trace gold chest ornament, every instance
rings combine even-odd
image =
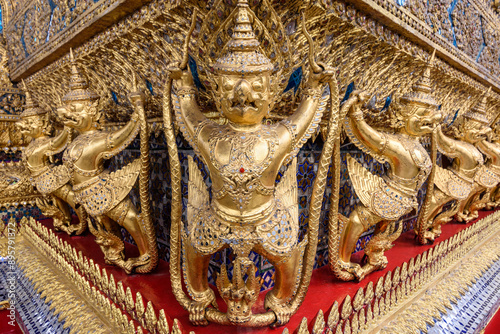
[[[277,134],[275,130],[276,126],[265,126],[261,129],[257,131],[244,133],[236,131],[224,126],[221,126],[211,132],[209,141],[210,153],[210,161],[223,180],[223,186],[219,189],[214,189],[213,196],[217,199],[221,199],[228,194],[241,211],[245,209],[255,192],[265,196],[271,196],[274,191],[274,186],[267,186],[263,185],[260,179],[261,175],[269,166],[275,156],[275,151],[279,143]],[[221,163],[217,156],[217,145],[224,141],[229,142],[230,149],[229,154],[229,161],[225,164]],[[260,141],[267,142],[267,155],[261,162],[257,161],[255,157],[256,147]]]

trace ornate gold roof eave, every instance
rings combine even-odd
[[[403,6],[398,6],[394,3],[389,4],[386,0],[350,0],[348,2],[365,13],[375,13],[374,17],[381,23],[385,25],[394,31],[406,37],[413,42],[427,50],[436,50],[436,56],[447,62],[453,67],[468,75],[479,82],[486,87],[492,86],[494,91],[500,94],[500,79],[492,74],[485,68],[476,62],[472,61],[468,55],[463,51],[456,48],[440,35],[435,33],[425,26],[421,25],[418,19],[408,10]],[[481,13],[488,16],[492,21],[496,21],[500,26],[500,19],[494,15],[489,15],[489,13],[483,13],[482,7],[477,5],[475,0],[470,0],[470,3],[474,5]],[[386,8],[383,6],[389,6],[393,13]]]
[[[30,57],[26,58],[17,66],[13,67],[10,61],[9,66],[12,81],[16,82],[26,78],[48,65],[59,59],[69,52],[70,48],[75,48],[81,45],[118,22],[125,17],[139,11],[141,7],[153,1],[151,0],[117,0],[113,1],[103,1],[95,3],[85,16],[79,16],[76,20],[72,22],[41,48],[37,49]],[[8,21],[3,30],[6,33],[9,29],[11,24],[16,22],[16,18],[24,16],[29,7],[25,6],[26,7],[13,15]],[[180,1],[176,0],[166,0],[165,3],[176,2],[173,6],[171,3],[169,9],[177,6]]]
[[[154,1],[142,7],[140,11],[141,15],[129,15],[107,30],[91,38],[75,50],[80,60],[90,60],[94,55],[103,53],[107,44],[125,38],[129,33],[140,35],[148,31],[145,27],[151,24],[154,28],[162,25],[166,16],[179,18],[184,15],[188,6],[171,11],[158,11],[158,1]],[[327,14],[341,23],[345,23],[362,33],[374,37],[378,41],[394,48],[395,53],[402,53],[416,60],[425,60],[430,54],[431,49],[415,43],[408,38],[396,33],[389,27],[384,26],[378,21],[374,21],[368,16],[349,5],[339,2],[341,10],[336,7],[326,9]],[[481,92],[491,85],[486,86],[470,75],[461,71],[438,56],[435,63],[435,70],[465,87],[472,88],[471,92]],[[52,76],[62,68],[69,68],[69,55],[57,60],[31,76],[26,80],[31,84],[41,87],[46,85],[46,79]],[[500,95],[495,90],[490,96],[490,101],[500,101]],[[369,20],[373,23],[369,26],[361,23]],[[106,96],[107,92],[100,92],[100,96]],[[403,38],[405,42],[403,44],[395,41],[401,41]],[[188,28],[183,26],[180,32]],[[115,87],[115,91],[117,91],[122,87]],[[405,46],[411,45],[410,50]],[[155,85],[155,89],[162,88]],[[176,54],[172,59],[177,59]],[[95,76],[101,74],[96,72]],[[270,116],[274,116],[273,111]]]

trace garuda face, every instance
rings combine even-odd
[[[432,106],[411,105],[411,104],[407,107],[411,110],[406,118],[404,128],[407,133],[412,136],[417,137],[425,135],[431,133],[436,127],[442,118],[442,114],[438,111],[436,107]]]
[[[468,142],[472,144],[474,144],[480,141],[487,139],[488,135],[492,131],[490,127],[483,124],[479,122],[472,120],[468,122],[464,128],[463,139]]]
[[[228,74],[220,75],[218,79],[218,89],[216,93],[216,97],[219,102],[217,106],[220,112],[231,122],[246,125],[252,125],[261,123],[262,119],[268,114],[270,107],[269,101],[271,100],[270,81],[270,76],[269,71],[257,74],[248,74],[244,75]]]
[[[33,138],[37,138],[43,135],[43,129],[47,126],[47,122],[46,115],[34,115],[32,116],[24,117],[18,122],[16,124],[20,131],[24,136],[29,136]]]
[[[64,125],[82,132],[88,131],[92,129],[96,121],[97,111],[95,108],[95,102],[93,105],[91,101],[71,101],[64,107],[58,108],[57,112],[64,124]]]

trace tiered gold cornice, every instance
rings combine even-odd
[[[153,95],[148,94],[149,118],[159,117],[160,103],[166,68],[171,64],[181,59],[180,50],[189,25],[186,19],[190,14],[190,4],[169,10],[161,9],[160,4],[154,1],[134,14],[85,42],[76,50],[81,62],[89,67],[88,74],[94,90],[106,98],[103,102],[107,120],[113,122],[123,121],[131,108],[126,99],[127,86],[125,82],[112,79],[128,75],[129,61],[151,84]],[[408,91],[418,76],[413,73],[419,73],[430,56],[431,49],[412,42],[405,37],[340,1],[325,8],[313,7],[307,11],[308,28],[320,47],[318,59],[339,69],[339,82],[341,95],[350,82],[369,87],[368,92],[375,93],[384,98],[392,93],[400,95]],[[437,56],[433,78],[440,78],[433,83],[436,99],[443,104],[441,110],[446,114],[465,111],[486,88],[485,81],[476,79],[468,72],[463,72],[447,62],[444,46],[437,45]],[[28,84],[29,88],[41,95],[40,101],[44,101],[52,107],[57,95],[63,93],[69,68],[69,56],[66,55],[30,77]],[[305,56],[304,39],[298,31],[297,4],[289,4],[287,8],[276,7],[284,28],[283,35],[290,31],[288,46],[292,55],[285,73],[289,75],[291,70],[301,66]],[[214,59],[198,37],[190,46],[189,53],[198,63],[201,83],[208,87],[211,83],[207,80],[205,62]],[[291,90],[285,95],[270,116],[280,120],[296,101]],[[490,113],[500,102],[500,95],[495,91],[500,85],[493,82],[493,91],[489,99]],[[198,18],[198,25],[208,21],[207,12],[202,5]],[[391,70],[378,78],[376,73],[389,66]],[[202,98],[206,104],[211,97],[201,90]],[[269,58],[274,50],[272,45],[264,51]],[[220,3],[222,14],[232,7]],[[118,105],[112,101],[116,97]],[[488,77],[483,73],[479,77]],[[288,76],[284,76],[285,85]],[[200,32],[196,28],[195,35]],[[461,59],[467,59],[464,54]]]

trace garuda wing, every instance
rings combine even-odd
[[[86,211],[91,215],[95,217],[105,214],[115,207],[127,196],[134,185],[139,175],[141,163],[140,159],[137,159],[120,169],[107,175],[103,173],[97,180],[89,184],[82,183],[73,187],[75,194],[76,202],[84,205]]]
[[[472,183],[467,182],[459,177],[450,170],[435,166],[436,170],[435,171],[434,183],[441,191],[450,196],[458,200],[462,200],[468,197],[469,194],[472,189]]]
[[[209,193],[200,170],[192,156],[188,156],[189,173],[188,190],[187,218],[188,224],[194,222],[195,218],[201,210],[208,207],[209,203]]]
[[[373,174],[367,170],[348,154],[347,161],[349,175],[355,191],[361,202],[365,206],[376,215],[389,220],[395,220],[417,207],[416,198],[405,195],[388,186],[383,178]]]
[[[481,166],[475,175],[474,180],[482,186],[486,188],[492,188],[496,186],[500,181],[500,177],[498,176],[491,170],[485,166]]]
[[[297,186],[296,169],[296,165],[297,159],[293,158],[285,173],[276,188],[275,193],[276,197],[281,200],[285,208],[287,208],[290,215],[290,220],[292,220],[294,225],[292,226],[298,226],[298,193]]]

